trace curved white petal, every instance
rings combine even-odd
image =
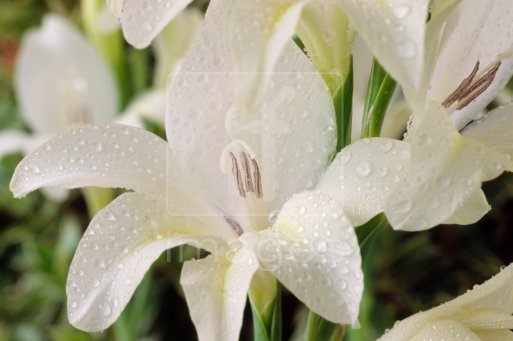
[[[201,190],[224,210],[232,212],[240,212],[242,208],[233,203],[238,194],[231,190],[233,183],[232,164],[227,152],[239,140],[243,142],[247,153],[254,157],[260,168],[264,198],[268,205],[278,207],[292,194],[313,187],[331,158],[336,140],[334,111],[329,90],[307,57],[290,41],[277,63],[271,82],[264,94],[262,107],[249,108],[236,107],[236,91],[239,84],[230,47],[227,41],[231,10],[226,1],[213,1],[208,10],[197,40],[193,45],[178,74],[174,77],[169,93],[168,111],[166,118],[166,130],[170,147],[177,158],[178,167],[187,171]],[[219,164],[228,172],[223,173]]]
[[[258,102],[261,98],[262,92],[267,87],[279,58],[285,46],[290,43],[302,11],[308,0],[264,0],[259,2],[251,1],[234,1],[230,29],[231,46],[234,54],[234,71],[243,73],[252,72],[251,76],[244,75],[240,80],[240,85],[237,91],[238,96],[243,105],[252,106],[254,102]],[[251,25],[247,24],[247,18],[251,18]]]
[[[390,74],[402,85],[417,88],[420,84],[423,70],[424,50],[424,43],[429,0],[362,0],[358,1],[348,0],[336,0],[344,11],[359,35],[363,38],[373,54]]]
[[[263,231],[253,236],[242,236],[243,241],[251,245],[265,270],[269,271],[288,289],[311,310],[332,322],[358,325],[358,313],[363,287],[363,275],[361,269],[361,259],[358,244],[353,226],[345,216],[343,208],[337,200],[326,194],[316,191],[302,193],[294,196],[286,203],[278,216],[272,229]]]
[[[103,126],[89,125],[73,129],[50,140],[26,156],[18,165],[11,181],[10,188],[16,197],[20,197],[40,187],[53,186],[58,186],[66,188],[74,188],[88,186],[129,188],[140,192],[160,195],[164,196],[166,191],[165,181],[168,147],[165,141],[150,133],[138,128],[112,124]]]
[[[481,285],[475,285],[473,289],[451,301],[426,311],[418,313],[406,319],[396,323],[392,329],[379,340],[410,340],[423,332],[422,330],[426,325],[433,324],[445,325],[447,322],[440,321],[454,321],[459,330],[463,327],[468,329],[473,333],[485,335],[489,332],[497,335],[505,335],[499,331],[506,331],[513,328],[513,288],[513,265],[509,265],[498,274]]]
[[[108,5],[110,8],[113,14],[118,18],[120,18],[123,12],[123,7],[125,0],[107,0]]]
[[[156,63],[154,75],[154,86],[159,87],[165,87],[173,73],[176,73],[182,60],[189,48],[203,20],[203,15],[199,10],[192,8],[183,11],[169,23],[155,39],[152,46],[156,56]]]
[[[235,341],[239,340],[239,336],[247,294],[251,279],[258,267],[258,262],[251,250],[243,248],[227,253],[222,252],[210,255],[203,259],[184,262],[180,282],[183,288],[191,317],[194,323],[200,341],[212,340]]]
[[[388,196],[393,193],[396,187],[401,185],[401,181],[409,175],[409,158],[410,160],[409,145],[405,142],[384,138],[371,138],[357,141],[346,147],[339,153],[325,173],[317,187],[318,190],[331,195],[341,202],[347,216],[354,226],[362,225],[377,214],[385,210]]]
[[[349,70],[351,53],[355,33],[349,24],[349,20],[340,7],[334,0],[327,1],[310,1],[302,11],[300,19],[297,26],[297,33],[305,47],[306,50],[313,63],[319,71],[327,84],[332,94],[334,94],[342,88],[346,79]]]
[[[491,180],[501,174],[505,169],[508,163],[506,156],[493,151],[478,141],[467,139],[460,135],[452,125],[445,110],[433,103],[427,113],[417,116],[406,140],[410,145],[411,164],[407,176],[401,181],[401,185],[388,198],[385,212],[389,221],[394,228],[412,231],[417,231],[427,229],[437,225],[449,218],[480,188],[483,181]],[[471,204],[468,208],[473,209]]]
[[[472,0],[462,1],[445,22],[446,32],[442,42],[442,47],[432,74],[428,96],[428,100],[442,103],[471,72],[478,60],[480,64],[480,71],[483,72],[497,61],[506,57],[490,87],[469,105],[459,112],[454,113],[460,118],[455,119],[464,125],[477,113],[486,107],[506,84],[513,73],[513,61],[507,56],[501,56],[506,53],[511,54],[513,46],[513,37],[510,33],[511,29],[511,3],[507,0],[488,1]],[[463,127],[457,122],[459,128]]]
[[[513,160],[513,102],[493,110],[476,122],[472,124],[463,131],[464,136],[478,140],[491,149],[509,156],[510,160]],[[509,170],[513,172],[513,163],[510,163]]]
[[[487,201],[486,197],[483,191],[479,188],[474,190],[474,191],[462,205],[462,206],[455,211],[452,216],[443,222],[445,224],[452,224],[469,225],[477,222],[489,211],[491,207]]]
[[[71,265],[67,283],[67,304],[69,321],[76,327],[85,331],[100,331],[111,325],[118,317],[152,263],[157,259],[164,250],[186,243],[213,250],[223,246],[218,238],[210,236],[196,220],[173,214],[163,199],[134,193],[124,193],[94,217],[81,240]]]
[[[193,1],[191,0],[168,0],[164,1],[144,0],[124,0],[122,6],[122,10],[120,18],[123,32],[126,40],[132,45],[137,48],[143,48],[148,46],[151,42],[169,22],[181,12],[188,5]],[[116,3],[115,13],[119,14],[119,5]]]
[[[459,322],[453,321],[446,321],[442,320],[431,323],[427,325],[417,334],[410,340],[414,341],[433,340],[433,341],[452,340],[480,341],[482,340],[467,328]]]
[[[47,134],[58,133],[71,126],[86,123],[106,123],[111,121],[117,113],[118,95],[114,78],[105,62],[91,44],[65,19],[55,15],[49,15],[44,18],[41,29],[29,32],[23,40],[15,71],[15,84],[16,95],[23,115],[29,125],[34,131]]]

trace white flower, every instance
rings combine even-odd
[[[29,155],[19,164],[11,183],[11,189],[18,197],[42,186],[62,186],[68,188],[84,186],[119,187],[134,190],[120,196],[93,218],[79,246],[71,266],[67,287],[69,319],[73,325],[88,332],[107,328],[119,315],[152,262],[165,250],[186,243],[206,249],[212,254],[203,259],[184,263],[181,281],[191,316],[201,340],[237,340],[247,293],[253,274],[267,270],[312,310],[330,321],[356,325],[359,303],[363,288],[360,254],[353,226],[346,217],[341,201],[315,188],[335,149],[334,110],[328,88],[306,57],[292,42],[288,44],[265,93],[262,107],[252,112],[233,112],[237,84],[231,48],[226,44],[227,30],[231,16],[232,0],[213,0],[198,38],[170,88],[166,127],[168,143],[145,131],[121,125],[99,126],[88,125],[61,134]]]
[[[413,341],[428,340],[513,340],[513,315],[513,265],[509,265],[498,274],[481,285],[475,285],[473,289],[453,300],[431,309],[414,315],[396,323],[393,328],[382,336],[379,340],[384,341],[390,340],[396,341],[409,340]]]
[[[385,1],[339,2],[358,32],[381,63],[400,84],[416,115],[405,142],[408,146],[403,148],[410,156],[406,164],[378,163],[373,169],[380,168],[382,173],[398,167],[408,169],[400,182],[394,181],[386,184],[387,191],[381,195],[380,206],[395,229],[422,230],[444,223],[469,224],[479,220],[490,208],[480,188],[482,182],[495,178],[505,170],[513,153],[511,114],[507,116],[510,106],[499,108],[485,116],[486,120],[465,130],[463,138],[458,131],[479,114],[490,100],[494,98],[513,73],[512,61],[508,59],[513,41],[508,29],[512,17],[508,1],[486,2],[467,0],[450,2],[436,1],[431,4],[430,19],[426,25],[427,3],[420,1],[415,7],[402,1]],[[264,41],[259,45],[268,56],[257,55],[256,60],[265,60],[262,65],[272,65],[272,58],[276,58],[276,37],[261,34],[255,41]],[[274,26],[274,34],[285,42],[294,30],[282,28],[295,26],[289,17],[282,15],[283,23]],[[365,186],[371,193],[365,193],[359,181],[358,187],[363,197],[376,197],[372,187]],[[367,183],[374,183],[368,177],[379,177],[379,173],[372,170],[367,177]],[[453,92],[468,76],[468,84]],[[355,156],[354,147],[350,146],[346,152]],[[447,116],[453,112],[451,118],[456,123],[454,128]],[[275,9],[264,13],[283,13]],[[381,140],[381,145],[387,145],[387,140]],[[271,15],[262,14],[266,18],[275,18]],[[496,30],[498,24],[505,29]]]
[[[433,2],[431,18],[427,25],[426,49],[425,62],[419,87],[413,87],[397,78],[414,112],[412,123],[405,141],[411,145],[410,176],[401,183],[400,187],[389,199],[387,218],[396,229],[421,230],[443,223],[469,224],[479,220],[490,208],[480,187],[482,182],[493,179],[507,169],[512,170],[510,161],[513,151],[511,104],[498,108],[483,116],[482,110],[502,89],[513,73],[513,62],[508,58],[513,45],[513,39],[510,34],[512,14],[509,1],[499,1],[487,2],[467,0],[459,2],[446,3],[439,1]]]

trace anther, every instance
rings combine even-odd
[[[478,72],[480,63],[478,61],[469,76],[465,78],[457,88],[446,100],[442,102],[442,105],[447,108],[456,102],[460,102],[456,110],[460,110],[468,105],[480,95],[491,85],[502,62],[500,60],[492,66],[487,72],[474,82],[474,79]]]
[[[238,190],[241,197],[245,198],[246,196],[246,192],[245,192],[242,180],[241,175],[236,157],[235,156],[232,152],[230,152],[230,156],[232,161],[232,172],[236,180]]]
[[[262,198],[263,194],[262,189],[261,177],[258,164],[255,159],[251,159],[252,162],[254,167],[255,190],[255,193],[258,198]]]
[[[249,166],[249,162],[248,157],[245,152],[241,152],[241,162],[245,176],[245,180],[246,190],[248,192],[255,192]]]
[[[225,218],[226,222],[230,225],[234,232],[239,236],[241,236],[243,233],[244,232],[242,228],[239,223],[232,218],[228,216],[225,216]]]

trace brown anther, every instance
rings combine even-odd
[[[245,192],[242,180],[241,175],[236,157],[235,156],[232,152],[230,152],[230,156],[232,161],[232,172],[236,180],[237,187],[239,192],[240,196],[244,198],[246,197],[246,192]]]
[[[230,225],[234,232],[239,236],[241,236],[243,233],[244,232],[240,224],[231,217],[227,216],[225,216],[225,218],[226,222]]]
[[[460,102],[456,109],[460,110],[467,106],[487,89],[492,83],[498,70],[501,65],[501,61],[496,62],[490,69],[476,81],[474,83],[474,79],[479,69],[480,62],[478,61],[475,66],[470,75],[464,79],[458,87],[442,104],[446,109],[456,102]]]
[[[249,165],[250,167],[249,162],[247,154],[245,152],[241,152],[241,162],[245,177],[245,181],[246,189],[247,192],[255,192],[250,170]]]
[[[463,94],[463,98],[467,97],[463,102],[458,105],[457,110],[463,109],[465,107],[469,104],[485,91],[491,85],[500,66],[501,62],[499,61],[490,69],[472,86]]]
[[[251,160],[253,164],[254,168],[255,189],[255,193],[258,198],[262,198],[263,196],[262,188],[261,177],[258,164],[255,159],[252,158]]]
[[[480,62],[478,61],[477,61],[470,75],[464,79],[453,93],[443,102],[442,103],[443,106],[447,108],[455,102],[460,98],[462,92],[470,85],[473,80],[479,69]]]

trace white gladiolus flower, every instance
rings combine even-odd
[[[316,186],[333,155],[336,141],[334,110],[329,90],[306,56],[292,43],[288,43],[263,96],[262,106],[250,112],[234,111],[238,82],[232,49],[227,40],[233,0],[213,0],[198,38],[171,85],[166,121],[167,143],[142,129],[119,125],[87,125],[59,135],[30,154],[19,164],[11,183],[11,189],[17,197],[43,186],[59,186],[70,188],[85,186],[118,187],[134,190],[120,196],[93,218],[79,246],[70,269],[67,287],[69,319],[73,325],[88,332],[105,329],[116,320],[151,264],[165,250],[184,243],[207,249],[211,254],[206,258],[184,263],[181,281],[191,316],[201,340],[238,340],[247,291],[253,276],[260,271],[268,271],[312,310],[330,321],[356,325],[363,284],[360,255],[352,221],[346,218],[344,205],[351,199],[337,200],[337,189]],[[367,183],[367,171],[359,159],[345,160],[348,178]],[[374,149],[376,156],[398,155],[399,160],[406,155],[397,141],[390,140],[386,150]],[[398,170],[376,180],[377,191],[383,190],[387,181],[402,173]],[[358,207],[367,215],[376,203],[363,200]],[[372,143],[364,139],[360,146]],[[355,193],[354,200],[362,199]]]
[[[513,315],[513,265],[509,265],[498,274],[481,285],[475,285],[473,289],[453,300],[431,309],[414,315],[396,323],[393,328],[382,336],[379,340],[384,341],[394,341],[447,340],[513,340]]]

